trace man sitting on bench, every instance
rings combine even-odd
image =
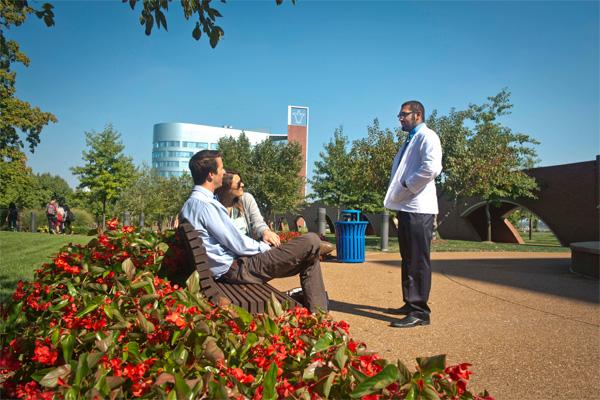
[[[216,280],[231,283],[266,283],[272,279],[299,275],[307,306],[313,313],[320,309],[327,312],[327,299],[319,260],[320,240],[317,234],[309,233],[293,239],[278,247],[271,248],[267,243],[256,241],[242,234],[232,223],[224,206],[214,198],[214,191],[221,186],[225,171],[220,153],[214,150],[202,150],[194,155],[188,164],[195,184],[193,191],[181,210],[180,218],[188,221],[199,233],[207,252],[211,272]]]

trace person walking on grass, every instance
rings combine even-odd
[[[384,201],[384,207],[397,211],[398,227],[398,238],[401,260],[402,293],[404,305],[400,308],[387,310],[392,314],[407,315],[402,319],[391,323],[391,327],[406,328],[430,324],[430,309],[427,303],[431,287],[431,273],[430,250],[435,216],[438,212],[437,196],[434,179],[442,172],[442,152],[440,140],[437,134],[425,125],[425,108],[419,101],[409,101],[402,104],[398,117],[403,131],[408,132],[407,139],[393,160],[390,183]]]

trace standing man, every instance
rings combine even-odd
[[[431,286],[431,274],[430,251],[435,216],[438,212],[437,196],[434,179],[442,172],[442,152],[439,138],[436,133],[425,125],[425,108],[419,101],[408,101],[402,105],[398,117],[403,131],[408,133],[407,139],[395,157],[392,165],[391,178],[384,202],[386,208],[397,211],[398,225],[398,239],[402,263],[402,289],[404,305],[399,309],[389,309],[390,313],[407,316],[391,323],[391,327],[404,328],[430,324],[430,309],[427,303]]]
[[[214,196],[214,191],[222,185],[224,170],[220,152],[212,150],[204,150],[195,154],[188,163],[195,185],[191,195],[184,204],[180,214],[180,221],[185,219],[198,231],[206,250],[210,266],[210,270],[216,280],[232,283],[265,283],[272,279],[300,275],[300,281],[308,307],[313,314],[319,310],[327,311],[327,299],[319,261],[320,249],[320,240],[317,234],[309,233],[289,241],[278,247],[271,248],[266,242],[258,242],[243,234],[233,224],[226,209]]]

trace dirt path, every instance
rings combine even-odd
[[[449,363],[469,362],[473,364],[472,388],[478,391],[486,388],[499,399],[600,399],[600,307],[598,282],[569,273],[570,253],[433,253],[434,270],[430,303],[432,310],[432,325],[408,329],[395,329],[387,326],[395,317],[385,313],[387,308],[401,306],[399,255],[390,253],[370,253],[363,264],[322,263],[324,277],[329,296],[332,316],[349,322],[353,338],[366,342],[369,348],[389,359],[400,359],[413,369],[416,357],[447,353]],[[298,286],[298,280],[290,278],[273,282],[280,290]]]

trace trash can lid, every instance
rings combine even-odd
[[[356,221],[360,221],[360,215],[361,211],[359,210],[342,210],[340,216],[342,216],[346,215],[346,216],[351,218],[355,218]]]

